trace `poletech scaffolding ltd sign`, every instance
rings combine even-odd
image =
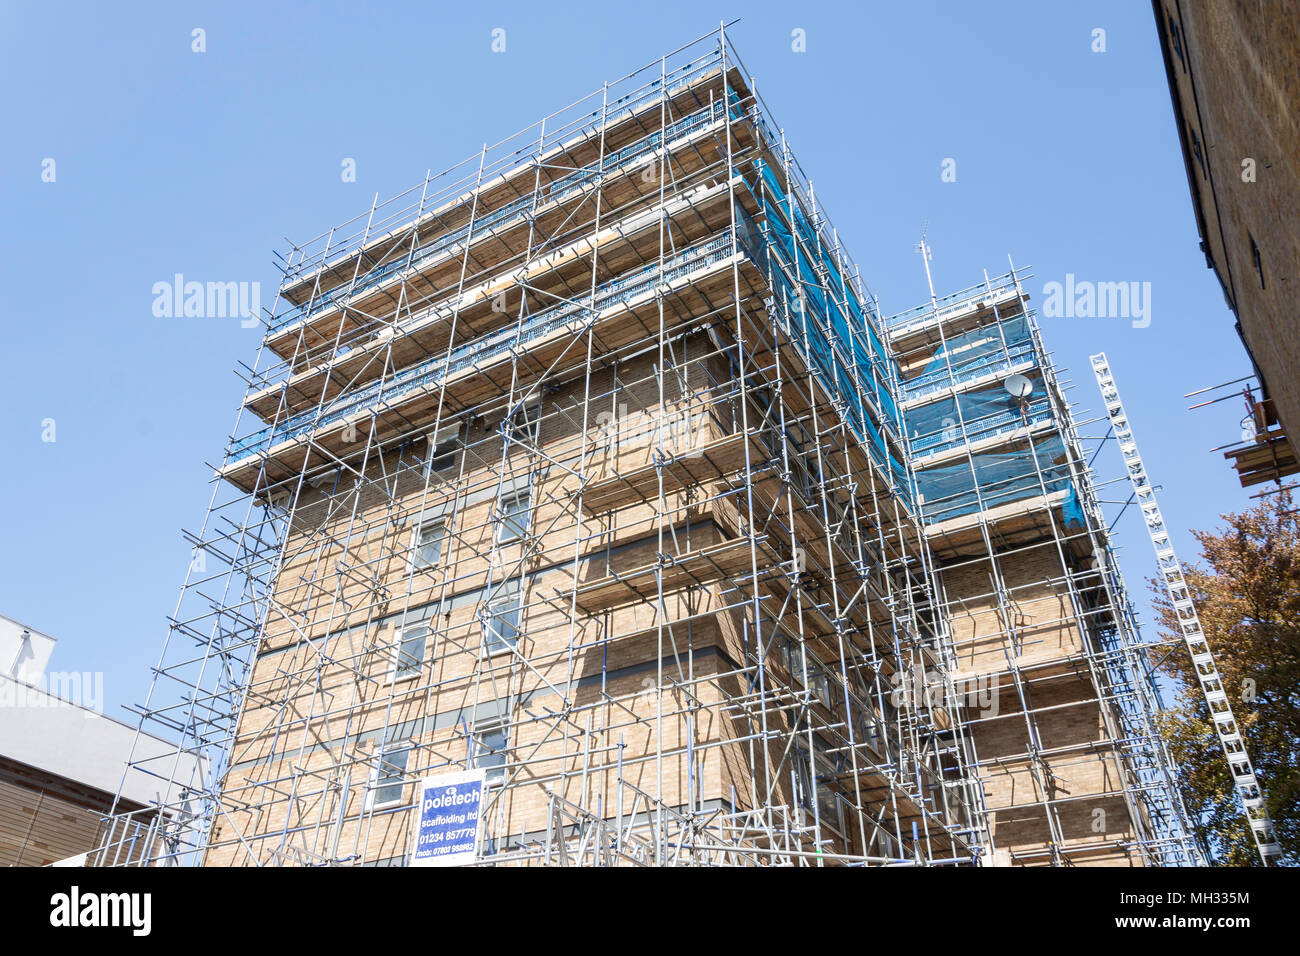
[[[483,806],[486,795],[485,769],[470,770],[424,778],[420,784],[419,802],[414,811],[414,829],[409,866],[456,866],[475,862],[477,855]]]

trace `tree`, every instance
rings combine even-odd
[[[1266,798],[1266,804],[1284,852],[1282,864],[1300,864],[1300,679],[1300,522],[1289,490],[1265,496],[1256,508],[1220,516],[1227,524],[1215,532],[1192,531],[1201,546],[1202,563],[1183,566],[1186,580]],[[1181,649],[1182,633],[1162,581],[1150,579],[1159,627],[1177,643],[1173,652],[1152,653],[1158,670],[1174,683],[1177,704],[1162,715],[1161,729],[1176,765],[1176,776],[1186,805],[1214,862],[1224,866],[1257,865],[1259,858],[1189,656]]]

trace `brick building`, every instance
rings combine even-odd
[[[137,729],[103,715],[94,673],[50,671],[48,665],[56,643],[54,638],[0,615],[0,866],[81,865],[89,855],[112,841],[117,862],[132,862],[163,855],[147,846],[158,838],[156,805],[166,805],[177,796],[166,783],[127,769],[133,754],[176,757],[176,744],[146,734],[137,738]],[[103,823],[114,812],[132,816],[131,826],[117,826],[118,839],[110,835],[113,825]]]
[[[1071,417],[1015,272],[886,320],[730,44],[719,31],[679,50],[284,256],[284,279],[182,600],[149,722],[186,727],[185,750],[218,769],[201,789],[207,810],[187,849],[208,864],[397,865],[408,859],[418,780],[476,768],[487,778],[478,861],[508,866],[566,862],[819,865],[1176,864],[1197,858],[1152,721],[1158,702],[1136,668],[1142,650]]]
[[[1300,472],[1291,440],[1300,426],[1300,339],[1297,331],[1294,288],[1300,277],[1300,234],[1294,226],[1300,216],[1300,17],[1293,3],[1268,4],[1244,0],[1152,0],[1203,252],[1219,280],[1259,383],[1246,391],[1255,435],[1225,453],[1247,486]]]

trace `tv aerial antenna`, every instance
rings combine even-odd
[[[928,220],[923,222],[921,240],[914,248],[921,256],[924,264],[927,281],[933,306],[937,308],[937,303],[930,265],[932,258],[932,250],[927,241],[928,231]]]

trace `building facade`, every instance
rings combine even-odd
[[[1300,214],[1300,27],[1293,4],[1268,5],[1238,0],[1152,0],[1202,251],[1218,277],[1258,383],[1244,387],[1246,410],[1242,441],[1224,452],[1246,487],[1300,472],[1292,439],[1300,428],[1300,345],[1291,290],[1300,264],[1300,237],[1293,226]]]
[[[176,796],[164,780],[128,770],[132,752],[179,760],[175,743],[150,736],[102,714],[102,676],[91,672],[66,672],[49,670],[55,638],[0,615],[0,866],[82,865],[93,855],[104,862],[131,864],[148,861],[158,855],[164,816],[155,808],[168,806]],[[130,818],[129,825],[113,825],[117,811]],[[113,850],[106,856],[100,851],[111,844]]]
[[[894,317],[888,324],[889,339],[900,370],[899,399],[909,439],[909,458],[935,578],[937,600],[956,662],[958,683],[981,688],[983,699],[963,712],[986,805],[990,842],[1001,861],[1026,865],[1177,865],[1199,861],[1155,719],[1161,706],[1147,655],[1093,483],[1089,457],[1028,304],[1019,272],[1014,272]]]
[[[498,864],[597,863],[812,865],[1171,864],[1196,855],[1152,721],[1157,702],[1078,439],[1015,273],[886,321],[730,44],[720,31],[683,48],[283,257],[283,284],[197,546],[188,581],[145,719],[185,728],[187,750],[216,772],[184,783],[204,807],[171,858],[214,865],[400,865],[408,858],[416,780],[479,767],[489,783],[479,861]]]

